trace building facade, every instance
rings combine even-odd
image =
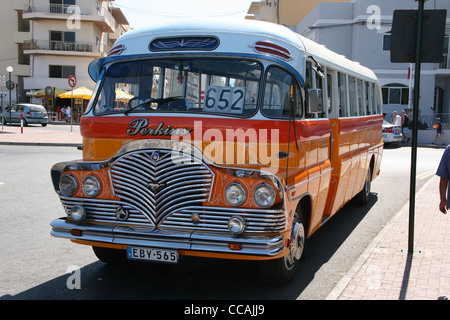
[[[394,111],[400,111],[404,109],[408,112],[412,112],[413,94],[414,65],[407,63],[390,63],[390,44],[393,15],[395,10],[417,10],[418,6],[415,0],[379,0],[375,2],[370,0],[356,0],[348,3],[335,3],[321,2],[296,26],[296,32],[324,45],[330,49],[337,52],[370,68],[376,73],[383,88],[383,109],[389,119]],[[430,0],[425,3],[425,10],[446,9],[447,13],[446,33],[443,59],[441,63],[423,63],[421,68],[420,109],[421,128],[431,128],[437,116],[440,116],[446,124],[450,122],[450,67],[449,60],[450,12],[450,2],[443,0]]]
[[[267,7],[267,1],[256,2],[249,8],[248,19],[255,19],[267,17],[266,21],[278,22],[344,56],[372,69],[376,73],[383,88],[383,111],[386,115],[387,120],[391,120],[393,111],[400,111],[404,109],[411,114],[413,102],[413,93],[414,65],[407,63],[390,63],[390,35],[394,10],[417,10],[418,5],[416,0],[379,0],[327,1],[309,1],[311,6],[303,6],[297,7],[299,1],[289,0],[277,0],[279,16],[261,15],[262,7]],[[447,19],[443,61],[439,63],[422,63],[419,110],[420,129],[432,128],[437,117],[442,118],[444,125],[449,126],[450,120],[450,54],[449,49],[450,27],[450,0],[428,0],[425,4],[425,10],[442,9],[447,9]],[[421,138],[425,141],[433,141],[435,132],[431,131],[428,138]],[[294,26],[295,20],[293,14],[299,17],[298,23]],[[268,6],[270,11],[274,6]],[[291,10],[285,10],[290,6]]]
[[[309,13],[322,0],[262,0],[252,2],[247,13],[246,19],[259,20],[277,23],[291,28],[295,28]],[[328,2],[347,2],[352,0],[328,0]]]
[[[91,0],[9,0],[2,4],[2,10],[0,14],[0,28],[9,32],[2,32],[0,36],[1,42],[0,55],[5,58],[0,59],[0,74],[5,73],[6,67],[10,65],[14,68],[12,79],[18,85],[13,95],[13,102],[21,101],[43,102],[34,98],[37,91],[50,86],[61,90],[69,90],[68,77],[74,74],[77,78],[77,87],[84,86],[93,90],[94,84],[88,74],[88,67],[91,61],[106,55],[117,38],[130,29],[127,20],[119,8],[113,8],[112,1]]]

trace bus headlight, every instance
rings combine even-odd
[[[234,182],[230,184],[226,188],[225,192],[225,196],[228,203],[234,206],[237,206],[242,205],[246,198],[246,193],[245,189],[238,183]]]
[[[276,192],[273,187],[266,183],[263,183],[257,187],[254,193],[254,199],[257,204],[261,207],[265,208],[269,207],[273,205],[276,199]]]
[[[95,176],[91,175],[90,175],[84,179],[83,184],[83,191],[86,196],[93,197],[97,196],[100,193],[101,189],[101,185],[99,181]]]
[[[66,174],[61,177],[61,178],[59,182],[59,189],[64,196],[71,196],[76,192],[78,188],[78,184],[75,178],[70,174]]]

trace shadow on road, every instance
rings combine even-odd
[[[65,300],[69,299],[88,300],[92,299],[123,300],[131,299],[162,300],[220,300],[224,299],[237,300],[241,299],[260,300],[295,300],[314,278],[316,272],[335,254],[337,250],[378,200],[377,195],[372,193],[369,202],[366,206],[361,207],[351,202],[342,209],[309,239],[306,259],[299,269],[295,278],[289,285],[282,287],[271,286],[264,283],[260,275],[258,263],[254,262],[185,257],[181,257],[178,265],[138,262],[129,262],[123,265],[112,266],[99,262],[88,264],[80,269],[81,289],[68,289],[66,284],[71,274],[65,274],[15,295],[3,295],[0,300]]]

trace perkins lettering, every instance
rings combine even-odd
[[[126,130],[126,133],[131,136],[139,134],[143,136],[147,135],[152,136],[185,136],[189,134],[193,129],[181,128],[172,128],[170,125],[164,126],[165,125],[162,121],[156,128],[149,127],[149,120],[144,118],[133,119],[129,124],[129,129]]]

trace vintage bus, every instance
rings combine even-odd
[[[378,175],[383,151],[380,88],[376,77],[372,71],[282,26],[258,21],[197,20],[180,21],[128,32],[117,40],[109,55],[92,62],[88,71],[97,85],[80,124],[82,137],[82,160],[55,164],[51,170],[52,181],[67,215],[53,221],[51,235],[91,246],[99,259],[108,263],[131,259],[177,263],[182,256],[251,260],[257,260],[267,278],[283,285],[291,280],[303,255],[307,239],[351,199],[356,197],[363,205],[369,198],[371,181]]]

